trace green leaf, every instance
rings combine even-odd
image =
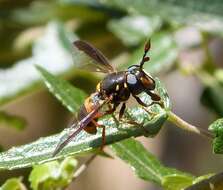
[[[162,184],[163,188],[166,190],[179,190],[183,189],[182,190],[187,187],[193,184],[193,181],[194,177],[187,175],[172,174],[170,175],[165,176],[163,181]]]
[[[212,175],[214,174],[210,174],[203,176],[201,176],[197,178],[193,181],[193,185],[192,185],[185,189],[186,190],[219,190],[223,189],[223,173],[218,173],[220,174]]]
[[[213,141],[213,149],[214,153],[219,154],[223,154],[223,119],[218,119],[209,126],[209,130],[215,135],[215,137]]]
[[[215,72],[214,75],[217,80],[222,84],[223,84],[223,69],[218,68]]]
[[[14,115],[11,115],[5,112],[1,111],[0,112],[0,124],[6,124],[6,125],[14,128],[18,130],[23,130],[26,126],[27,123],[26,122],[24,118]]]
[[[40,77],[39,73],[35,69],[34,65],[37,64],[49,69],[52,73],[57,74],[66,74],[71,73],[71,69],[73,66],[73,61],[71,53],[71,42],[76,38],[69,32],[65,30],[64,26],[57,22],[53,22],[48,24],[44,33],[34,44],[32,50],[32,57],[19,61],[11,67],[7,69],[0,69],[0,105],[5,103],[36,88],[37,86],[36,84],[40,82]]]
[[[151,49],[149,53],[150,59],[150,61],[146,63],[145,64],[144,66],[145,70],[154,75],[160,73],[164,72],[170,69],[176,61],[178,53],[178,50],[174,41],[173,37],[168,33],[159,33],[151,37]],[[130,65],[139,64],[142,58],[144,46],[144,44],[137,50],[136,50],[130,58],[128,62],[128,64],[124,64],[121,68],[125,68]]]
[[[222,97],[223,89],[223,85],[215,83],[216,84],[214,84],[210,86],[205,87],[203,91],[201,96],[201,100],[202,104],[209,108],[209,109],[213,111],[220,116],[223,116],[223,95]]]
[[[130,46],[137,45],[142,42],[143,42],[149,38],[153,33],[161,27],[161,20],[160,18],[156,16],[152,17],[148,17],[136,15],[132,16],[127,16],[118,20],[112,20],[108,23],[108,27],[119,39],[123,41],[124,44]]]
[[[136,174],[139,177],[145,180],[154,182],[155,183],[161,185],[159,186],[164,185],[168,190],[172,189],[168,187],[175,185],[174,184],[173,181],[175,182],[177,179],[181,178],[183,179],[179,182],[182,184],[186,183],[189,179],[194,179],[191,175],[178,171],[174,169],[168,168],[162,165],[155,157],[155,156],[150,153],[145,149],[141,143],[131,138],[126,140],[113,144],[110,146],[115,153],[116,155],[129,164]],[[170,182],[170,174],[172,178]]]
[[[0,170],[8,169],[12,169],[28,167],[37,164],[39,164],[57,159],[66,157],[70,155],[79,155],[93,151],[97,148],[101,146],[102,140],[102,132],[99,128],[96,135],[92,135],[88,134],[84,131],[80,132],[56,157],[52,157],[53,152],[60,141],[65,138],[69,135],[71,131],[76,130],[72,128],[67,128],[59,134],[43,138],[40,139],[32,143],[18,147],[11,148],[11,149],[5,152],[0,153]],[[140,107],[135,107],[128,111],[129,115],[134,117],[138,123],[144,123],[144,128],[137,126],[133,126],[129,124],[125,123],[121,123],[117,124],[110,116],[105,117],[100,120],[100,123],[106,126],[106,144],[111,144],[133,136],[135,137],[140,136],[145,134],[145,129],[150,133],[146,134],[150,136],[154,136],[160,131],[161,127],[167,118],[166,110],[159,108],[158,104],[150,107],[156,111],[156,115],[153,117]],[[64,93],[64,88],[58,89],[57,94],[57,98],[60,97],[59,100],[63,99],[65,105],[69,105],[70,102],[66,102],[73,100],[72,106],[83,103],[79,99],[77,100],[74,98],[70,98],[71,93]],[[48,76],[44,78],[44,79],[53,86],[55,85],[54,81],[62,80],[55,77],[49,73],[45,72],[43,73]],[[61,82],[67,87],[66,91],[70,91],[80,93],[78,89],[72,87],[65,81]],[[75,110],[76,106],[71,109]],[[158,85],[156,89],[160,89]],[[164,97],[160,97],[165,101]]]
[[[221,135],[222,133],[223,135],[223,119],[221,119],[223,118],[219,119],[214,122],[209,126],[209,130],[215,134],[217,136]]]
[[[82,20],[91,21],[99,21],[104,19],[105,17],[104,13],[93,9],[87,6],[82,6],[85,4],[84,3],[64,1],[38,1],[38,2],[30,4],[31,5],[27,8],[28,7],[17,9],[15,9],[11,14],[11,19],[15,22],[25,25],[38,25],[46,23],[53,19],[63,20],[64,21],[72,19],[76,17]],[[41,14],[38,13],[41,11]]]
[[[15,169],[20,168],[29,167],[33,165],[42,163],[60,158],[64,158],[70,155],[81,155],[90,151],[94,151],[96,147],[97,148],[101,146],[102,140],[102,134],[100,128],[96,135],[90,135],[83,131],[76,136],[74,140],[67,145],[56,157],[51,157],[58,143],[61,142],[61,138],[63,138],[69,134],[71,129],[66,129],[60,134],[51,136],[40,139],[32,143],[18,147],[12,148],[5,152],[0,153],[0,170],[11,169]],[[110,118],[105,118],[100,122],[107,125],[106,134],[106,144],[110,144],[133,136],[135,137],[140,136],[145,134],[145,129],[148,131],[150,136],[157,134],[163,124],[166,120],[167,116],[165,112],[157,114],[152,120],[148,120],[150,116],[145,113],[143,109],[136,108],[128,112],[138,118],[138,121],[144,121],[144,128],[137,126],[128,125],[123,123],[116,127],[115,121]]]
[[[77,167],[77,161],[73,158],[68,157],[60,163],[58,161],[54,161],[40,165],[34,166],[34,167],[29,177],[29,180],[31,184],[32,189],[35,190],[49,189],[52,190],[62,190],[67,187],[70,183],[72,181],[74,172]]]
[[[198,72],[197,73],[198,77],[200,78],[204,85],[205,86],[201,96],[201,103],[217,114],[222,117],[223,115],[223,95],[222,97],[223,89],[223,85],[222,76],[221,76],[223,73],[218,70],[215,71],[214,74],[209,74],[208,72],[201,70]]]
[[[204,175],[198,177],[193,180],[193,184],[195,184],[207,179],[208,179],[213,176],[214,176],[213,172],[212,174],[208,174]]]
[[[43,77],[46,85],[50,91],[58,100],[62,102],[64,106],[68,108],[69,111],[73,112],[73,113],[78,111],[80,104],[80,103],[84,102],[86,95],[84,92],[79,89],[76,88],[70,84],[65,81],[59,79],[53,76],[40,66],[36,66],[36,67],[39,71]]]
[[[21,179],[19,178],[10,178],[12,179],[8,179],[0,188],[0,190],[26,190],[26,188],[21,181]]]
[[[99,6],[98,1],[99,0],[60,0],[58,1],[62,4],[74,5],[81,4],[87,6]]]
[[[222,36],[223,15],[222,11],[223,7],[220,0],[214,0],[210,2],[209,0],[198,1],[190,0],[185,1],[177,0],[174,1],[170,0],[155,0],[151,1],[145,0],[138,1],[132,0],[98,0],[104,5],[111,6],[132,13],[151,16],[152,15],[157,15],[166,20],[170,22],[182,24],[189,24],[197,27],[203,30],[208,31],[214,33],[220,33]]]
[[[169,96],[166,90],[164,85],[162,84],[160,80],[157,79],[159,78],[155,78],[156,84],[156,89],[158,93],[162,98],[162,100],[164,104],[165,110],[169,111],[170,109],[171,111],[171,102],[169,98]]]

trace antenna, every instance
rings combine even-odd
[[[151,40],[150,39],[145,43],[144,50],[144,54],[140,63],[140,68],[142,69],[145,62],[149,61],[150,59],[150,57],[146,56],[151,47]]]

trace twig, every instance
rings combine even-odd
[[[182,129],[195,133],[199,135],[201,135],[209,139],[213,139],[214,138],[213,134],[206,130],[195,126],[188,123],[179,117],[175,114],[173,112],[169,111],[168,113],[169,117],[169,121],[173,122],[176,126]]]
[[[69,184],[65,189],[65,190],[69,189],[68,188],[76,179],[78,177],[83,173],[92,162],[95,158],[96,158],[97,154],[93,154],[91,157],[78,168],[75,173],[74,173],[72,182],[70,183]]]
[[[86,168],[90,165],[92,161],[96,158],[97,154],[92,155],[85,163],[84,163],[77,169],[73,176],[74,180],[84,172]]]

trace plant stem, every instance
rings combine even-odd
[[[97,154],[93,154],[91,157],[78,168],[73,175],[73,179],[71,183],[66,187],[66,190],[68,189],[68,188],[72,183],[73,182],[78,178],[76,177],[79,177],[87,168],[92,162],[95,158],[96,158]]]
[[[73,176],[74,177],[74,181],[80,174],[82,174],[85,170],[92,162],[95,158],[96,158],[97,154],[92,155],[85,163],[84,163],[77,169]]]
[[[190,124],[185,121],[172,112],[170,110],[168,113],[169,117],[169,121],[170,121],[176,125],[178,127],[185,130],[195,133],[199,135],[201,135],[209,139],[213,139],[214,138],[213,134],[208,131],[203,129]]]

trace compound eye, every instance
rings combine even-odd
[[[137,83],[137,81],[136,76],[132,74],[128,74],[127,77],[127,83],[133,85]]]
[[[143,86],[147,88],[147,89],[154,90],[155,88],[155,82],[151,77],[145,76],[143,77],[141,77],[140,80],[142,82]]]

